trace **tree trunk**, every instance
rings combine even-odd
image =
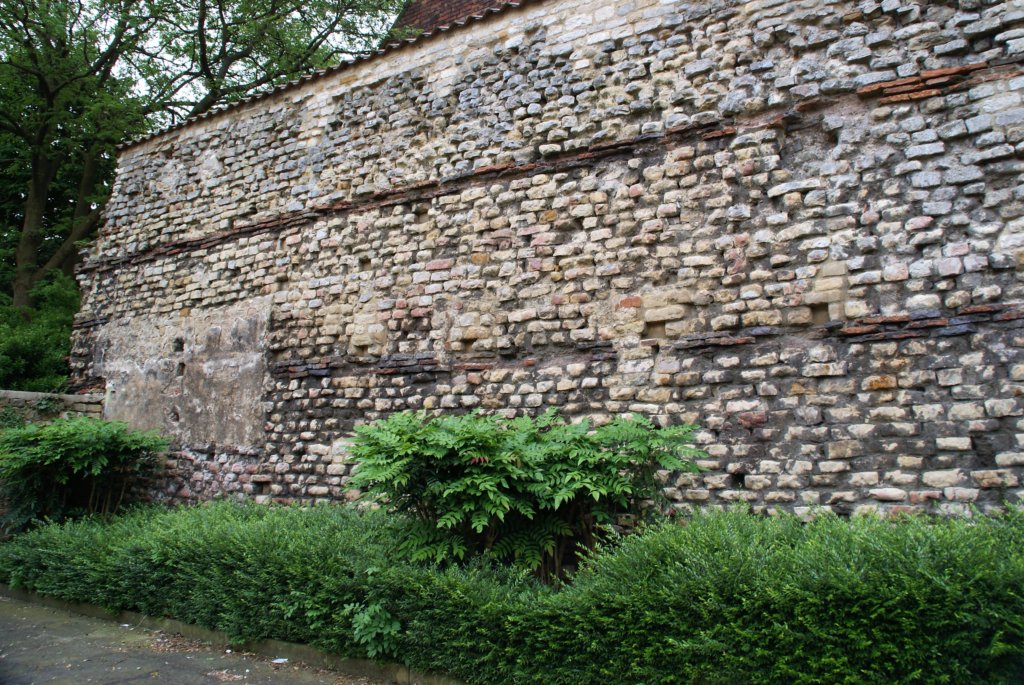
[[[49,190],[58,166],[57,162],[35,152],[32,157],[32,173],[25,203],[24,220],[15,255],[15,275],[13,283],[13,304],[17,307],[27,307],[31,305],[29,292],[39,279],[38,267],[39,251],[43,241],[43,220],[48,198]]]
[[[53,268],[60,268],[68,277],[73,277],[75,267],[80,259],[80,251],[74,243],[90,237],[98,222],[98,211],[92,208],[91,201],[95,193],[98,180],[98,148],[94,147],[85,152],[82,161],[82,171],[76,198],[72,228],[65,243],[70,243],[65,250],[65,244],[58,250],[59,258],[51,261]],[[51,262],[45,266],[50,267]]]
[[[98,182],[98,147],[85,152],[81,160],[81,175],[69,233],[57,249],[45,263],[40,263],[40,251],[44,240],[43,219],[46,213],[50,187],[60,165],[58,161],[40,156],[33,156],[33,171],[25,207],[25,219],[16,254],[16,268],[13,290],[14,305],[18,307],[28,307],[32,305],[29,293],[32,287],[53,270],[60,269],[69,276],[73,276],[74,268],[78,260],[77,242],[88,238],[99,224],[100,211],[90,205]]]

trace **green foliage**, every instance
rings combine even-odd
[[[394,618],[380,602],[375,602],[366,607],[361,603],[351,603],[344,606],[345,614],[352,617],[352,635],[355,642],[365,647],[369,657],[373,658],[386,656],[397,657],[397,637],[401,626],[399,621]]]
[[[0,581],[59,598],[171,617],[226,632],[237,642],[265,638],[302,642],[346,656],[388,656],[419,670],[447,674],[471,685],[579,685],[613,683],[810,685],[820,683],[878,684],[1019,683],[1024,677],[1024,514],[1016,510],[997,518],[935,520],[820,517],[807,525],[789,516],[767,519],[740,512],[699,514],[682,526],[656,525],[592,554],[572,581],[556,589],[519,572],[473,563],[441,569],[404,560],[393,544],[409,524],[402,516],[330,506],[279,508],[221,504],[176,510],[140,509],[106,523],[95,518],[41,527],[0,545]]]
[[[7,505],[2,520],[6,530],[19,530],[41,519],[59,519],[83,513],[114,513],[130,497],[132,485],[153,473],[157,465],[156,454],[166,448],[166,441],[156,434],[131,431],[125,424],[86,418],[77,418],[10,428],[0,431],[0,496]]]
[[[415,559],[443,560],[485,554],[539,571],[544,578],[562,577],[565,563],[574,564],[578,543],[591,550],[596,544],[599,528],[613,523],[623,513],[639,514],[642,502],[659,496],[655,470],[695,470],[691,458],[702,453],[689,445],[695,427],[687,425],[658,429],[644,417],[618,418],[593,430],[586,421],[570,425],[551,409],[535,419],[527,416],[511,419],[475,414],[430,419],[424,414],[396,413],[384,420],[358,428],[349,452],[360,463],[351,485],[367,489],[367,496],[384,500],[394,510],[410,514],[418,524],[405,543]]]
[[[228,632],[236,643],[265,637],[310,644],[346,656],[390,653],[397,627],[389,613],[388,599],[378,593],[380,574],[400,563],[391,540],[402,533],[403,519],[378,512],[363,513],[340,507],[321,506],[305,509],[221,503],[171,510],[142,507],[106,522],[91,518],[37,528],[0,547],[0,579],[13,585],[75,601],[88,601],[113,609],[129,609],[156,616],[165,616]]]
[[[331,65],[352,54],[376,48],[404,0],[225,0],[215,3],[205,0],[0,0],[0,291],[10,291],[17,307],[29,306],[31,287],[53,271],[72,273],[79,242],[91,238],[97,227],[115,172],[115,145],[167,123],[177,122],[272,87],[319,68]]]
[[[78,308],[79,295],[74,280],[56,272],[50,278],[36,286],[32,292],[36,307],[30,309],[13,307],[6,295],[0,294],[0,388],[6,389],[45,392],[59,391],[67,385],[68,370],[67,357],[69,353],[73,317]]]
[[[525,649],[582,638],[578,627],[606,621],[608,613],[619,616],[624,631],[592,631],[573,657],[578,665],[594,659],[621,675],[621,682],[670,683],[674,682],[863,683],[1016,682],[1023,666],[1024,548],[1007,551],[1020,542],[1024,519],[1017,511],[1005,519],[955,520],[857,518],[851,522],[825,515],[806,525],[789,516],[767,521],[740,514],[696,516],[685,528],[666,527],[640,539],[627,539],[616,553],[595,558],[557,605],[562,620],[538,632],[522,635]],[[549,682],[570,682],[569,664]],[[609,648],[619,652],[611,661],[605,655]]]
[[[14,407],[6,406],[0,409],[0,429],[19,427],[24,426],[27,420]]]

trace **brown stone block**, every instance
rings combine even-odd
[[[839,440],[828,444],[827,449],[828,459],[832,460],[841,459],[847,459],[864,454],[864,450],[860,441],[856,440]],[[819,468],[825,465],[821,464]]]
[[[932,87],[937,87],[957,83],[959,80],[951,76],[945,76],[926,80],[925,85]]]
[[[454,259],[436,259],[427,263],[424,268],[428,271],[438,271],[450,269],[455,263]]]
[[[936,501],[941,499],[942,495],[941,491],[930,490],[928,491],[915,491],[910,493],[910,499],[911,503],[916,504],[926,503],[930,501]]]
[[[710,498],[710,492],[705,489],[687,489],[684,494],[684,498],[689,501],[704,502],[708,501]]]
[[[923,84],[919,82],[918,83],[886,88],[883,92],[887,95],[894,95],[902,93],[917,92],[923,88]]]
[[[702,135],[702,139],[707,140],[711,140],[736,134],[736,127],[727,126],[717,130],[707,132]]]
[[[516,168],[515,163],[513,163],[490,165],[477,168],[472,172],[476,175],[482,175],[501,172]]]
[[[893,505],[886,510],[892,514],[914,514],[919,513],[923,510],[920,506],[906,505]]]
[[[891,88],[919,84],[922,82],[920,77],[915,76],[889,81],[876,83],[861,87],[856,90],[858,95],[871,95]]]
[[[767,412],[761,411],[756,412],[745,412],[741,413],[737,416],[737,420],[740,425],[749,430],[751,430],[766,425],[768,420]]]
[[[857,501],[857,495],[855,492],[845,491],[832,492],[827,501],[828,504],[843,503],[852,503]]]
[[[810,98],[798,102],[795,106],[795,110],[798,112],[806,112],[828,104],[832,100],[823,98]]]
[[[851,326],[840,329],[839,334],[846,336],[862,335],[876,332],[881,330],[880,326],[876,325],[865,325],[863,326]]]
[[[935,488],[949,487],[953,487],[962,483],[965,479],[965,474],[959,469],[948,469],[950,470],[933,471],[927,472],[922,475],[922,480],[925,485]]]
[[[810,388],[800,382],[794,382],[791,386],[789,390],[789,394],[794,395],[816,394],[816,390],[814,388]]]
[[[990,65],[986,62],[979,62],[966,65],[942,68],[922,71],[918,77],[922,79],[928,79],[961,74],[967,74],[982,69],[986,68]]]
[[[948,500],[964,502],[970,502],[976,500],[980,492],[979,489],[958,487],[948,487],[943,490],[944,497]]]
[[[979,487],[984,488],[1017,487],[1019,484],[1019,478],[1011,469],[996,469],[990,470],[972,471],[971,477]]]
[[[862,389],[871,391],[886,390],[896,388],[898,384],[896,377],[891,375],[884,375],[882,376],[871,376],[865,379],[861,385]]]
[[[898,314],[900,315],[876,316],[866,317],[860,321],[865,324],[894,324],[905,323],[909,321],[909,315],[905,314]]]
[[[945,318],[934,318],[932,319],[928,319],[911,322],[907,328],[916,329],[948,326],[949,320]]]
[[[720,338],[714,338],[706,341],[705,344],[715,346],[733,346],[749,344],[755,342],[755,337],[722,337]]]
[[[1005,321],[1016,320],[1024,317],[1024,309],[1010,309],[1008,310],[996,315],[994,318],[995,321]]]
[[[897,488],[879,488],[868,491],[871,497],[879,501],[904,501],[907,497],[907,493],[905,490]]]
[[[964,315],[991,313],[999,312],[1003,309],[1002,305],[995,304],[993,305],[970,305],[962,307],[958,310],[959,314]]]
[[[929,89],[927,90],[884,97],[879,100],[879,104],[892,104],[902,102],[907,102],[942,95],[942,91],[937,89]]]
[[[771,487],[772,481],[770,477],[762,475],[746,475],[744,478],[744,487],[750,490],[759,491]]]
[[[924,332],[920,331],[890,331],[871,334],[856,339],[856,340],[869,342],[872,341],[894,341],[924,337],[928,334]]]

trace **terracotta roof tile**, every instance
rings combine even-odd
[[[412,0],[407,6],[394,25],[399,28],[411,27],[430,32],[439,27],[449,25],[469,17],[482,15],[489,9],[497,9],[507,4],[509,0]]]

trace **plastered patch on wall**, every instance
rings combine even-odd
[[[97,371],[107,379],[105,409],[105,418],[124,421],[139,428],[155,429],[172,436],[183,444],[215,447],[219,449],[245,447],[260,443],[263,439],[263,414],[261,400],[266,370],[264,343],[270,310],[269,298],[258,298],[228,307],[169,317],[142,316],[109,324],[99,331],[96,344],[105,350]]]

